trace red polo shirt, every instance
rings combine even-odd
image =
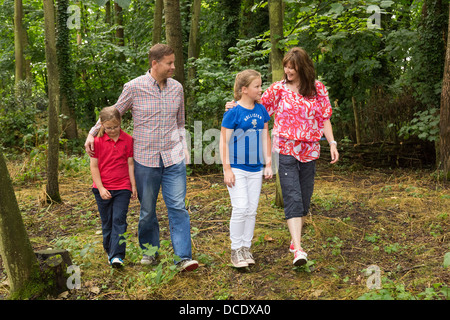
[[[118,140],[116,142],[110,138],[106,133],[101,137],[96,137],[94,141],[94,149],[95,153],[93,157],[98,159],[98,165],[103,186],[109,190],[120,190],[127,189],[132,191],[129,173],[128,162],[128,158],[133,157],[133,138],[128,134],[121,130]],[[97,188],[94,182],[93,184],[93,188]]]

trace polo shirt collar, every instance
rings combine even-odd
[[[103,136],[106,138],[104,138],[105,140],[106,141],[112,140],[106,132],[105,132]],[[120,133],[118,139],[119,140],[123,140],[122,135],[123,137],[123,133],[122,129],[120,129]]]

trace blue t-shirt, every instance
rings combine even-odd
[[[264,128],[264,124],[270,120],[270,116],[263,105],[255,103],[254,109],[247,109],[238,104],[237,106],[225,112],[222,123],[222,127],[235,130],[234,131],[229,141],[229,147],[230,163],[231,167],[253,172],[261,171],[264,161],[262,142],[262,132]]]

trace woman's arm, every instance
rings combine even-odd
[[[339,154],[337,149],[337,145],[335,142],[332,128],[331,121],[330,120],[326,120],[325,122],[324,120],[324,134],[327,140],[330,145],[330,152],[332,161],[329,163],[333,164],[336,163],[339,159]]]

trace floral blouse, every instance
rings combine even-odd
[[[331,105],[329,101],[327,89],[320,81],[316,81],[316,87],[317,95],[312,98],[305,97],[287,88],[284,80],[272,84],[263,94],[261,101],[267,110],[270,116],[275,115],[274,125],[272,133],[273,137],[273,150],[279,153],[293,156],[301,162],[307,162],[318,159],[320,155],[320,146],[319,141],[323,135],[324,121],[330,119],[332,112]]]

